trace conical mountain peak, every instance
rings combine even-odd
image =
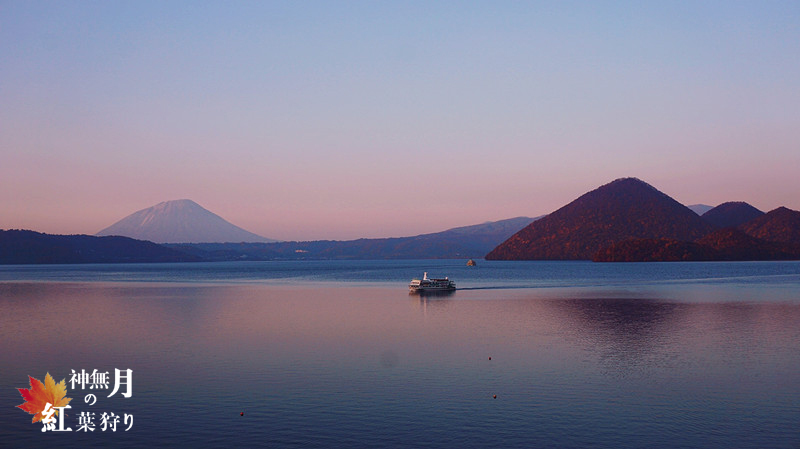
[[[616,242],[633,238],[667,238],[692,241],[705,235],[713,230],[712,226],[706,223],[695,213],[649,184],[636,178],[620,178],[585,194],[558,210],[524,228],[486,256],[491,259],[591,259],[596,252]]]
[[[190,199],[181,199],[158,203],[153,206],[136,212],[126,217],[114,224],[100,231],[97,235],[120,235],[143,240],[147,240],[159,243],[205,243],[228,242],[266,242],[275,241],[252,233],[230,223],[221,217],[209,211]]]

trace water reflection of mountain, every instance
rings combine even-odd
[[[605,366],[621,375],[654,366],[663,365],[673,359],[672,355],[678,348],[671,346],[674,341],[674,333],[680,331],[684,305],[643,299],[604,299],[571,299],[549,300],[544,302],[560,320],[563,334],[566,338],[574,338],[586,350],[598,356]]]
[[[599,361],[609,375],[621,377],[642,377],[658,371],[672,370],[692,373],[700,379],[712,371],[725,372],[732,377],[731,381],[742,382],[738,377],[744,372],[755,373],[764,370],[766,365],[776,369],[776,360],[797,360],[797,355],[788,350],[793,339],[800,337],[800,332],[793,323],[800,322],[800,308],[793,304],[769,303],[677,303],[643,299],[543,299],[542,304],[558,323],[560,335]],[[737,364],[747,370],[736,373],[727,373],[732,357],[738,357]],[[776,329],[791,330],[778,339]],[[741,347],[751,348],[743,355]]]

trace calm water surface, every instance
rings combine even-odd
[[[800,263],[595,264],[582,262],[484,262],[467,269],[461,261],[363,261],[140,265],[0,266],[0,447],[179,447],[622,447],[705,447],[800,448]],[[95,406],[83,402],[88,390],[68,389],[73,408],[66,416],[73,433],[42,433],[26,413],[14,407],[23,402],[16,388],[27,388],[27,376],[69,378],[70,370],[133,368],[133,397],[99,395]],[[407,280],[424,272],[452,277],[462,289],[449,296],[423,297],[407,295]],[[133,414],[132,430],[75,432],[79,412]]]

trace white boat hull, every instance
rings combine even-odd
[[[413,293],[436,292],[447,292],[456,290],[456,283],[446,278],[435,278],[429,279],[426,272],[422,280],[417,279],[413,279],[409,285],[409,291]]]

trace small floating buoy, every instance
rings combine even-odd
[[[244,414],[244,412],[240,412],[240,416],[243,416]]]
[[[497,397],[496,393],[494,396],[493,394],[493,398],[496,399]]]
[[[489,355],[488,360],[492,360],[491,355],[490,357]]]

